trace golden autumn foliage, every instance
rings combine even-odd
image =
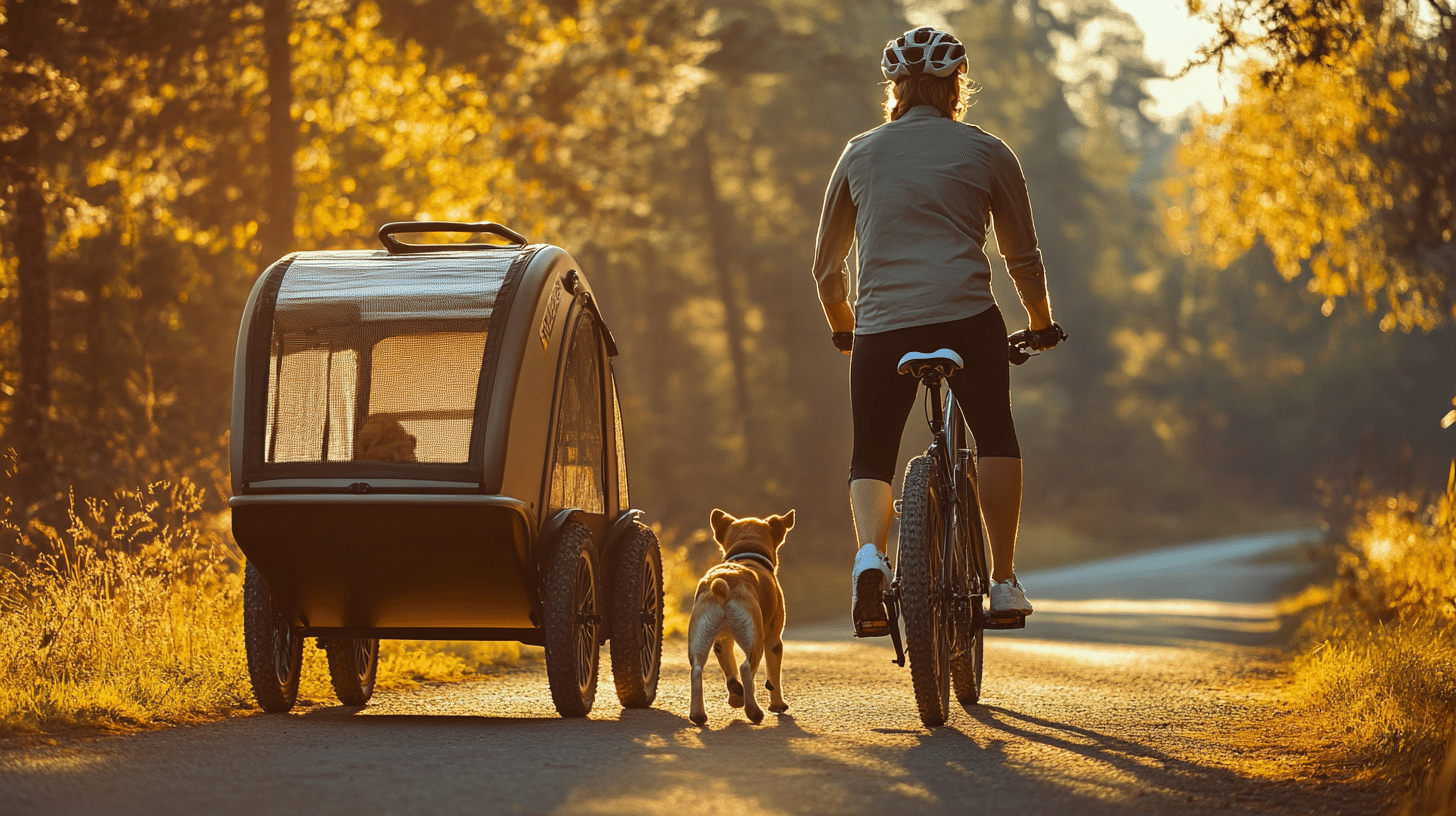
[[[347,18],[342,15],[300,21],[294,34],[295,116],[302,136],[294,162],[300,196],[295,232],[300,246],[311,248],[351,247],[385,221],[414,217],[424,220],[492,220],[510,223],[527,232],[540,230],[540,215],[551,203],[539,185],[516,177],[513,160],[499,151],[502,125],[482,79],[456,66],[432,71],[416,42],[400,43],[378,32],[380,12],[376,4],[364,2]],[[521,203],[532,200],[539,208],[534,216]]]
[[[1309,290],[1319,296],[1326,316],[1347,297],[1380,317],[1382,330],[1430,329],[1456,314],[1456,149],[1456,80],[1451,72],[1456,33],[1456,10],[1408,2],[1364,4],[1342,0],[1240,0],[1225,7],[1259,17],[1263,36],[1250,38],[1256,55],[1242,68],[1239,99],[1222,113],[1203,118],[1179,155],[1188,177],[1171,185],[1175,197],[1189,197],[1191,214],[1175,207],[1168,220],[1186,255],[1197,251],[1222,268],[1263,242],[1280,274],[1291,281],[1307,274]],[[1238,45],[1241,19],[1222,18],[1229,47]]]

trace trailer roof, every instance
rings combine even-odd
[[[395,255],[382,251],[339,251],[298,253],[288,269],[280,287],[274,320],[283,331],[367,322],[424,319],[433,320],[488,320],[512,262],[520,252],[518,246],[458,251]]]

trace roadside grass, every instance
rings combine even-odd
[[[187,482],[157,484],[118,494],[113,500],[72,499],[68,530],[41,529],[42,549],[34,561],[0,565],[0,732],[23,733],[78,726],[124,729],[157,721],[180,721],[241,707],[250,701],[241,647],[241,582],[235,561],[217,534],[202,523],[202,491]],[[18,533],[7,509],[0,523]]]
[[[1298,634],[1292,700],[1324,729],[1328,744],[1336,746],[1342,762],[1372,778],[1386,779],[1406,794],[1403,812],[1415,816],[1456,816],[1456,467],[1444,493],[1430,502],[1400,495],[1359,502],[1334,549],[1338,574],[1332,585],[1311,588],[1289,605],[1304,618]]]
[[[686,636],[698,580],[702,573],[701,565],[693,556],[694,549],[701,547],[702,539],[707,539],[707,534],[700,532],[685,538],[679,531],[656,528],[663,559],[664,601],[664,639]]]
[[[126,731],[162,723],[196,722],[255,708],[243,653],[241,556],[229,546],[223,521],[204,513],[202,489],[186,481],[153,484],[106,499],[72,499],[68,529],[31,528],[31,538],[42,540],[37,556],[0,565],[0,736],[49,733],[74,728]],[[525,661],[542,660],[542,649],[510,642],[383,641],[376,684],[379,691],[478,678]],[[664,541],[665,635],[685,632],[696,577],[688,556],[688,545]],[[308,639],[299,697],[302,705],[335,705],[324,654]],[[0,528],[14,536],[22,535],[7,499],[0,507]]]

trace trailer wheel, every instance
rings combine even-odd
[[[379,654],[379,640],[367,638],[327,638],[321,644],[327,654],[331,682],[337,696],[341,703],[347,706],[365,706],[372,695],[377,673]]]
[[[283,713],[289,711],[296,702],[301,671],[303,638],[299,631],[274,610],[270,593],[261,575],[250,562],[245,569],[244,596],[244,640],[250,681],[256,701],[266,713]]]
[[[547,674],[554,705],[562,717],[583,717],[591,710],[597,689],[600,646],[601,615],[598,605],[598,562],[590,531],[579,522],[567,522],[560,530],[550,552],[544,590],[544,633]]]
[[[612,585],[612,606],[610,644],[613,676],[619,701],[625,708],[647,708],[654,702],[658,683],[662,652],[663,620],[663,568],[659,543],[651,529],[635,521],[626,534],[617,555]]]

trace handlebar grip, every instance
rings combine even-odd
[[[485,243],[411,244],[397,239],[396,234],[438,232],[485,233],[506,239],[510,245],[524,246],[530,243],[524,236],[500,224],[492,222],[413,221],[385,223],[377,232],[377,237],[390,254],[469,250],[495,248],[500,245]]]
[[[1069,338],[1067,334],[1056,322],[1041,330],[1024,329],[1008,335],[1008,359],[1011,364],[1020,365],[1036,354],[1054,347]]]

